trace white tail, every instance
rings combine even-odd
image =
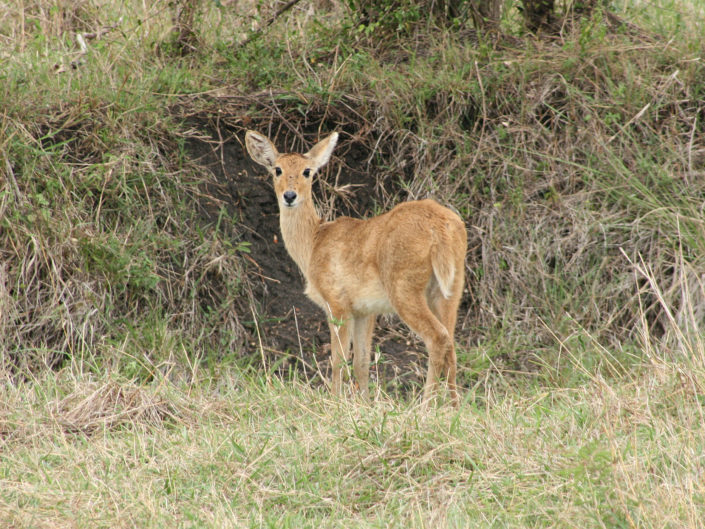
[[[348,358],[351,339],[353,347],[353,370],[362,394],[368,396],[370,351],[375,315],[396,312],[406,324],[424,340],[429,352],[428,371],[423,402],[429,402],[436,390],[439,376],[446,375],[453,404],[458,405],[454,335],[457,312],[464,283],[464,263],[467,246],[467,235],[463,221],[455,213],[432,200],[425,200],[401,203],[387,213],[366,220],[343,217],[324,223],[315,210],[311,193],[312,177],[329,159],[339,136],[335,132],[318,143],[306,154],[280,154],[268,138],[250,130],[246,135],[246,147],[253,160],[268,169],[273,176],[275,190],[280,210],[280,226],[285,246],[307,280],[306,294],[327,313],[331,334],[332,391],[338,393],[341,389],[342,363]]]

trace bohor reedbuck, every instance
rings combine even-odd
[[[454,332],[459,304],[464,286],[464,266],[467,247],[467,233],[463,222],[456,213],[430,199],[401,203],[386,213],[367,219],[341,217],[329,222],[323,221],[316,210],[312,197],[312,178],[329,160],[339,136],[334,132],[319,142],[307,153],[280,154],[268,138],[254,131],[247,131],[246,146],[251,158],[271,173],[280,212],[280,227],[285,247],[306,278],[305,292],[327,315],[331,338],[332,392],[341,392],[342,366],[349,356],[350,342],[353,350],[353,371],[362,395],[367,398],[372,337],[376,314],[395,313],[424,341],[429,353],[428,371],[424,391],[424,404],[432,399],[438,388],[439,377],[445,375],[453,405],[459,405],[456,378],[457,363],[454,342]]]

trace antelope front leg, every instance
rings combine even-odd
[[[350,321],[332,317],[329,320],[329,325],[331,337],[331,357],[332,377],[331,392],[336,395],[340,395],[342,386],[341,384],[343,365],[347,360],[349,354],[350,344]]]
[[[361,395],[366,401],[369,397],[369,374],[372,336],[375,320],[375,316],[362,316],[354,319],[352,340],[353,348],[353,370],[359,389]]]

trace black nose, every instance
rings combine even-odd
[[[297,193],[291,190],[289,190],[284,192],[283,197],[286,203],[290,205],[291,204],[292,204],[297,197]]]

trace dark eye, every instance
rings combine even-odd
[[[311,173],[311,170],[308,168],[306,168],[303,172],[303,176],[307,178],[310,177]]]
[[[277,176],[281,176],[282,172],[282,169],[280,167],[276,167],[275,170],[276,177]]]

